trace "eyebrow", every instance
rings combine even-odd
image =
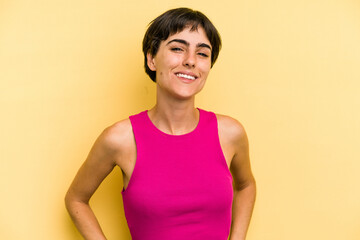
[[[165,45],[168,45],[173,42],[177,42],[185,45],[188,46],[190,45],[189,42],[186,41],[182,39],[174,39],[170,41]],[[204,47],[209,49],[212,50],[210,46],[211,45],[209,45],[205,43],[199,43],[195,46],[198,48],[204,48]]]

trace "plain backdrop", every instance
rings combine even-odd
[[[204,89],[197,98],[197,107],[234,117],[244,125],[249,137],[252,166],[258,188],[257,200],[247,240],[360,240],[359,220],[360,212],[360,153],[359,146],[360,126],[360,2],[356,0],[234,0],[212,1],[169,0],[139,1],[52,0],[48,1],[0,0],[0,238],[9,240],[28,239],[81,239],[64,208],[64,195],[78,169],[86,157],[94,141],[104,128],[131,115],[152,107],[155,102],[155,84],[144,74],[141,44],[148,23],[157,16],[170,8],[186,6],[204,12],[213,22],[221,34],[223,45],[218,61],[213,68]],[[117,167],[103,183],[93,197],[91,204],[109,240],[116,239],[131,239],[124,215],[121,195],[122,183],[121,172]]]

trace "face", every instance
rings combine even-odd
[[[170,36],[165,40],[160,43],[159,49],[155,56],[147,55],[149,69],[156,72],[156,79],[158,91],[158,94],[169,94],[174,97],[184,99],[193,97],[202,89],[204,85],[211,67],[211,45],[204,30],[199,25],[198,30],[190,31],[190,27]]]

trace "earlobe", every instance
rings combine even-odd
[[[150,53],[147,53],[147,64],[150,70],[155,71],[156,71],[155,59],[154,58]]]

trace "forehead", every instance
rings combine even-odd
[[[197,29],[193,30],[192,31],[191,26],[184,28],[183,30],[171,35],[166,39],[167,40],[162,41],[166,43],[174,39],[181,39],[185,40],[190,43],[194,43],[196,44],[201,43],[205,43],[209,45],[211,45],[209,40],[203,27],[199,26],[198,27]]]

